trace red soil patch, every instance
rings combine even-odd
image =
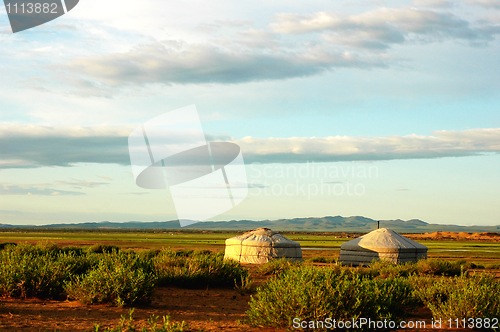
[[[458,232],[444,232],[438,231],[433,233],[413,234],[405,234],[405,236],[411,239],[432,240],[447,240],[468,241],[466,240],[475,241],[487,241],[496,242],[500,241],[500,233],[488,232],[476,233]]]
[[[136,307],[134,314],[134,322],[138,327],[147,326],[147,319],[153,314],[160,317],[170,315],[172,321],[186,321],[189,331],[274,331],[277,329],[252,328],[240,322],[246,318],[245,311],[249,309],[248,303],[250,299],[249,295],[242,296],[232,289],[210,289],[198,290],[169,287],[160,287],[156,289],[155,295],[151,304]],[[99,323],[101,328],[116,327],[119,323],[121,314],[128,316],[129,308],[120,308],[103,305],[83,305],[75,301],[58,301],[34,299],[18,299],[2,298],[0,306],[0,331],[92,331],[95,323]]]

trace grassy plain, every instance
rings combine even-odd
[[[25,242],[33,244],[41,242],[52,242],[62,246],[88,246],[98,243],[116,245],[123,249],[147,249],[158,248],[187,249],[208,249],[216,251],[224,250],[225,240],[243,232],[177,230],[173,231],[132,230],[128,231],[107,229],[96,231],[76,231],[58,230],[43,231],[17,230],[0,232],[0,242]],[[500,263],[500,242],[487,241],[455,240],[448,239],[444,240],[417,240],[429,248],[428,257],[446,259],[464,259],[473,263]],[[307,233],[295,232],[281,234],[300,243],[303,249],[304,258],[319,256],[332,257],[338,257],[341,244],[360,234],[338,233]]]
[[[209,287],[201,289],[194,289],[165,285],[155,288],[150,305],[136,305],[137,322],[144,327],[151,315],[161,316],[170,315],[175,322],[187,321],[189,328],[184,331],[219,331],[224,330],[256,332],[269,331],[284,331],[284,328],[271,328],[251,327],[245,324],[252,301],[249,293],[233,287]],[[93,231],[45,230],[30,230],[25,229],[0,232],[0,244],[8,242],[37,244],[42,243],[56,243],[59,247],[76,246],[90,247],[97,244],[117,246],[124,250],[141,251],[142,255],[149,252],[141,250],[168,248],[175,250],[184,249],[206,249],[219,252],[218,257],[224,249],[225,240],[243,232],[230,232],[179,230],[168,231],[132,230],[128,231],[105,229]],[[129,307],[117,307],[100,304],[88,305],[77,301],[7,297],[0,298],[0,331],[72,331],[90,331],[95,322],[101,323],[101,330],[105,331],[104,327],[117,327],[120,321],[120,315],[127,315]],[[422,239],[417,241],[429,247],[429,258],[439,258],[438,265],[446,266],[449,262],[461,259],[477,265],[482,265],[498,279],[500,275],[498,268],[500,261],[500,244],[498,240]],[[304,271],[313,268],[328,266],[339,269],[331,264],[339,255],[341,244],[361,234],[337,233],[313,233],[289,232],[282,235],[301,243],[305,260]],[[243,269],[248,269],[251,275],[250,282],[256,285],[263,285],[273,278],[272,274],[261,271],[259,267],[245,265]],[[410,319],[424,319],[429,325],[433,314],[428,308],[421,306],[410,313]],[[387,274],[392,273],[394,269],[380,266],[373,268]],[[170,259],[165,259],[164,266],[170,266]],[[98,272],[95,277],[107,274]],[[368,282],[367,286],[379,287]],[[304,305],[310,309],[316,306]],[[475,271],[484,269],[473,267]],[[312,269],[310,273],[321,271]]]

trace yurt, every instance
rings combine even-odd
[[[344,265],[367,265],[373,261],[382,259],[389,260],[397,264],[409,262],[415,262],[421,259],[427,259],[427,247],[421,244],[407,238],[392,230],[386,228],[382,228],[373,231],[360,237],[342,244],[340,254],[339,261]]]
[[[302,261],[302,251],[299,243],[291,240],[267,228],[258,228],[258,229],[247,232],[239,236],[227,239],[224,259],[233,259],[242,263],[261,264],[265,263],[273,259],[286,258],[295,261]]]

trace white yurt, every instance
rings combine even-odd
[[[343,243],[341,246],[339,261],[344,265],[367,265],[373,261],[382,259],[389,260],[397,264],[409,262],[415,262],[421,259],[427,259],[427,247],[421,244],[407,238],[392,230],[385,228],[380,228],[353,240]]]
[[[258,228],[258,229],[247,232],[239,236],[227,239],[224,259],[233,259],[242,263],[261,264],[265,263],[273,259],[286,258],[295,261],[302,261],[302,251],[299,243],[291,240],[267,228]]]

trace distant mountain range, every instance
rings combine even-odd
[[[248,230],[262,227],[266,227],[278,231],[299,231],[322,232],[359,232],[363,233],[368,232],[377,228],[377,220],[359,216],[344,217],[340,216],[328,216],[321,218],[301,218],[255,221],[248,220],[208,222],[200,222],[181,228],[178,221],[148,222],[139,222],[135,221],[125,222],[91,222],[71,224],[55,224],[39,226],[29,225],[18,225],[0,224],[0,228],[5,228],[9,229],[18,228],[47,229],[72,229],[76,230],[95,229],[153,229],[230,230]],[[389,228],[399,232],[408,233],[422,233],[439,231],[462,232],[496,232],[500,233],[500,225],[496,226],[464,226],[454,225],[432,224],[416,219],[404,221],[399,219],[394,220],[380,220],[380,228]]]

